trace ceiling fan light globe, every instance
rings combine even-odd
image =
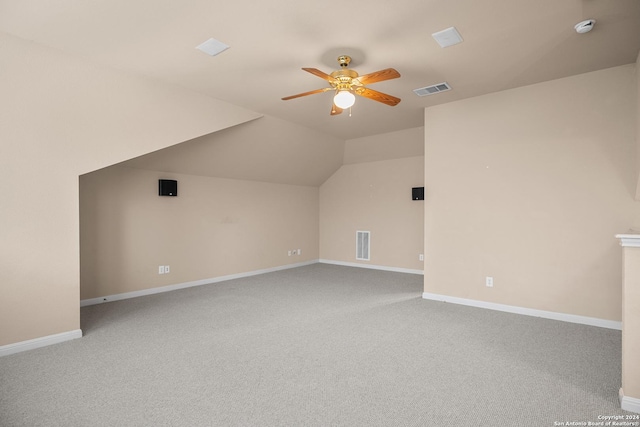
[[[334,104],[338,107],[342,109],[346,109],[352,107],[355,102],[355,97],[350,91],[346,90],[340,90],[334,97]]]

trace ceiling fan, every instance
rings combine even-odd
[[[306,71],[329,82],[332,86],[282,98],[282,100],[288,100],[309,95],[330,91],[334,90],[336,94],[333,99],[331,115],[341,114],[343,110],[351,107],[355,103],[355,98],[354,94],[368,98],[385,104],[391,106],[397,105],[402,99],[390,95],[367,88],[365,85],[400,77],[399,72],[392,68],[388,68],[361,76],[354,70],[347,68],[351,61],[351,57],[346,55],[341,55],[337,59],[341,69],[328,74],[314,68],[301,68]]]

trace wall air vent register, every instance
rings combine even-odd
[[[360,260],[369,261],[370,259],[370,231],[356,231],[356,260]]]

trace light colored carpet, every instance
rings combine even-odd
[[[82,339],[0,358],[0,426],[554,426],[554,422],[597,421],[599,415],[625,414],[619,407],[621,333],[617,331],[448,304],[421,299],[422,276],[320,264],[155,295],[82,308]]]

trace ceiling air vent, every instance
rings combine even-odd
[[[441,92],[451,90],[451,87],[445,82],[426,87],[413,90],[416,95],[421,96],[425,96],[430,95]]]

